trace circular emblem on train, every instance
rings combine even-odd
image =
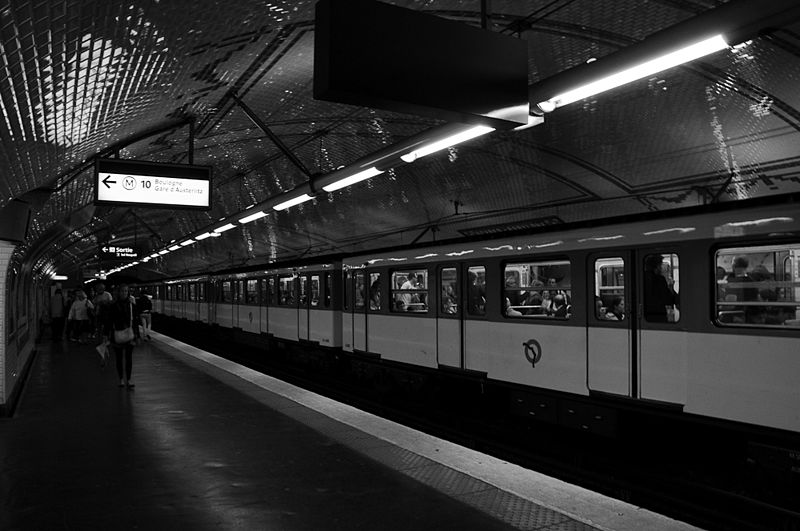
[[[534,339],[530,339],[523,344],[525,357],[535,369],[535,364],[540,361],[542,355],[542,351],[540,343]]]

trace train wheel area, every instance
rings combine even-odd
[[[800,529],[800,484],[790,458],[791,448],[798,448],[798,441],[765,437],[753,441],[748,433],[687,421],[669,410],[643,409],[613,399],[586,401],[491,382],[476,375],[450,375],[442,371],[413,368],[367,356],[281,341],[180,319],[158,316],[155,329],[251,368],[422,431],[581,486],[710,529]]]

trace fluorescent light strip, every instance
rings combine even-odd
[[[170,247],[169,246],[169,251],[174,251],[180,249],[180,245],[174,245]]]
[[[495,129],[487,126],[475,126],[461,132],[431,143],[411,152],[401,156],[400,158],[407,163],[411,163],[420,158],[430,154],[488,133]]]
[[[350,176],[341,179],[325,186],[323,186],[323,190],[327,192],[332,192],[359,182],[383,173],[383,171],[379,170],[375,167],[371,167],[367,169]]]
[[[237,221],[241,224],[245,224],[254,221],[263,217],[267,216],[267,213],[263,211],[259,211],[257,212],[243,218],[242,218]]]
[[[311,195],[305,194],[301,195],[283,202],[273,206],[273,209],[277,211],[281,211],[309,200],[313,199]]]
[[[643,63],[555,96],[538,104],[542,110],[548,111],[591,96],[679,65],[724,49],[728,47],[722,35],[712,37]]]
[[[160,255],[164,255],[170,252],[171,251],[164,249],[166,250],[159,251],[158,254]]]
[[[212,236],[212,234],[211,232],[208,232],[195,236],[196,241],[200,241]]]
[[[197,242],[194,240],[190,238],[190,239],[180,243],[180,246],[184,247],[190,245]]]
[[[213,230],[213,232],[219,234],[228,230],[235,228],[235,224],[228,223],[227,224],[217,228]]]

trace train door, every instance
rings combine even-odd
[[[309,340],[309,276],[305,274],[299,276],[299,305],[297,314],[298,316],[298,339],[303,340]]]
[[[353,350],[367,352],[367,334],[366,311],[366,274],[364,270],[356,270],[353,274],[354,294],[352,323],[353,321]]]
[[[342,337],[343,351],[352,352],[354,343],[353,328],[353,286],[352,277],[350,271],[343,271],[343,290],[344,294],[342,302]]]
[[[462,284],[458,267],[451,265],[447,265],[439,268],[438,273],[438,289],[439,293],[437,314],[437,358],[438,364],[463,369],[464,365],[463,352],[463,335],[461,313],[463,305],[461,303]]]
[[[677,404],[686,404],[688,368],[688,335],[681,314],[679,297],[681,288],[680,250],[672,248],[666,249],[661,248],[641,251],[637,254],[637,275],[640,287],[638,335],[639,398]]]
[[[587,382],[589,390],[636,398],[637,376],[633,326],[637,323],[628,310],[636,303],[633,299],[631,272],[632,255],[628,252],[611,254],[606,253],[590,255],[588,271],[592,278],[589,283],[592,290],[590,299],[595,301],[587,306]]]

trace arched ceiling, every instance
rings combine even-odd
[[[15,199],[28,202],[34,212],[27,237],[16,253],[33,271],[65,274],[110,267],[95,258],[101,244],[132,245],[148,253],[305,182],[309,177],[249,118],[236,98],[252,111],[311,174],[325,174],[440,123],[428,118],[313,100],[314,2],[178,0],[1,0],[0,15],[0,209]],[[547,113],[544,124],[522,131],[498,131],[371,179],[176,251],[127,271],[144,279],[364,250],[512,228],[579,221],[800,190],[800,22],[788,19],[785,25],[743,45]],[[488,28],[527,40],[529,52],[529,80],[532,84],[639,42],[647,36],[725,3],[717,0],[492,0]],[[212,165],[214,176],[211,211],[94,206],[92,160],[96,155],[181,164],[189,162],[190,121],[194,122],[194,164]],[[480,0],[400,0],[390,3],[475,25],[481,22]]]

